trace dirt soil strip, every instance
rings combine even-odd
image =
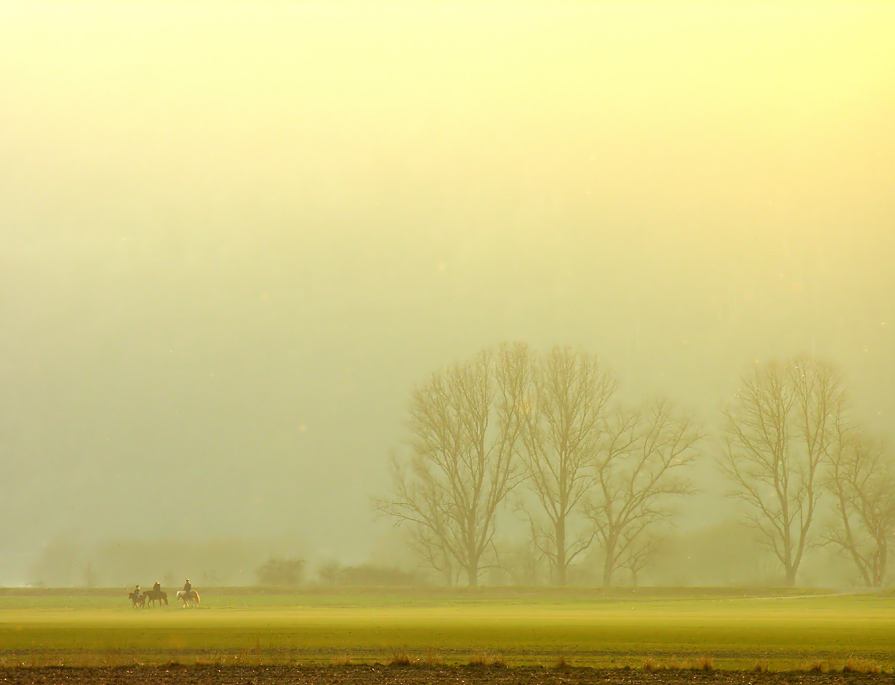
[[[844,672],[784,672],[758,673],[731,671],[644,671],[631,669],[438,667],[348,666],[311,667],[291,666],[222,666],[206,665],[186,666],[168,665],[156,667],[81,668],[67,667],[45,667],[41,668],[11,667],[0,669],[0,684],[82,685],[113,685],[137,683],[149,685],[503,685],[872,685],[895,682],[893,675]]]

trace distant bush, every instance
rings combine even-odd
[[[410,656],[406,652],[402,651],[395,651],[392,656],[388,663],[389,666],[405,666],[412,665],[413,661]]]
[[[506,668],[506,663],[502,655],[491,655],[485,652],[482,652],[471,655],[468,665],[471,667],[481,667],[502,668]]]
[[[714,671],[713,658],[710,656],[704,656],[692,661],[679,661],[674,657],[667,661],[658,662],[650,656],[642,663],[641,669],[647,671],[672,671],[693,670]],[[764,672],[759,670],[754,670],[754,672]],[[755,667],[758,668],[758,663]]]
[[[335,585],[339,583],[343,567],[336,561],[331,561],[322,565],[318,570],[318,577],[325,583],[331,585]]]
[[[304,579],[305,561],[297,558],[288,559],[276,558],[271,558],[256,570],[256,576],[260,585],[271,586],[292,586],[301,584]]]
[[[866,673],[877,674],[882,671],[881,666],[876,662],[872,660],[857,658],[859,659],[850,659],[842,666],[842,672],[861,673]]]
[[[430,648],[423,659],[423,663],[427,666],[432,667],[441,666],[442,662],[440,654]]]
[[[330,585],[335,585],[369,587],[400,587],[424,585],[425,581],[424,577],[418,573],[399,569],[368,564],[353,566],[343,566],[337,562],[331,560],[319,568],[318,575],[323,582]]]

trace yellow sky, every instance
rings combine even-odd
[[[707,176],[742,185],[762,183],[824,162],[816,148],[821,139],[846,148],[842,161],[849,191],[871,184],[893,143],[891,121],[895,112],[895,10],[890,3],[599,3],[351,3],[147,3],[118,1],[106,3],[6,3],[3,7],[0,90],[5,128],[32,146],[51,146],[62,158],[90,153],[93,162],[164,164],[157,147],[171,143],[184,154],[229,156],[243,162],[256,151],[274,156],[300,154],[334,158],[342,173],[352,173],[346,158],[378,144],[394,156],[417,157],[415,163],[464,165],[463,153],[479,155],[485,165],[517,164],[531,154],[573,155],[569,149],[592,142],[598,150],[641,162],[620,170],[622,185],[669,173],[683,155],[704,163]],[[865,149],[867,128],[885,136]]]
[[[235,530],[282,520],[312,520],[319,492],[338,493],[332,530],[319,532],[321,546],[352,530],[346,545],[365,543],[368,489],[386,479],[385,453],[401,441],[407,390],[428,372],[502,340],[579,346],[604,356],[633,396],[663,393],[713,418],[744,364],[804,352],[830,357],[850,372],[862,413],[886,427],[895,415],[895,269],[895,2],[160,2],[0,2],[0,371],[14,393],[0,394],[0,453],[17,455],[23,482],[40,473],[57,507],[19,537],[36,540],[74,510],[72,479],[87,486],[150,461],[175,469],[186,453],[200,463],[226,463],[196,496],[240,502],[248,452],[272,478],[252,485],[269,498],[270,510],[222,506],[219,526]],[[75,522],[106,536],[135,529],[134,519],[107,520],[118,496],[148,520],[158,504],[149,494],[97,488],[94,518]],[[0,498],[26,505],[34,493],[0,485]],[[174,529],[183,511],[170,501],[157,525]],[[340,477],[350,469],[359,475],[349,488]]]

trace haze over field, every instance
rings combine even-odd
[[[558,343],[595,352],[617,373],[626,397],[670,396],[711,428],[747,366],[804,352],[834,361],[846,372],[857,413],[874,428],[895,437],[895,7],[892,3],[362,2],[4,2],[0,3],[0,576],[0,585],[27,582],[34,557],[60,536],[93,545],[138,534],[146,539],[297,539],[308,557],[364,561],[391,527],[375,520],[370,498],[388,489],[388,450],[403,444],[409,392],[430,372],[502,341],[524,341],[543,351]]]

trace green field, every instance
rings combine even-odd
[[[167,608],[132,610],[125,591],[0,591],[0,663],[54,664],[88,660],[99,662],[220,661],[327,663],[348,657],[355,662],[388,661],[396,652],[418,657],[436,654],[443,663],[465,663],[475,654],[501,655],[509,665],[552,664],[562,654],[572,665],[639,666],[646,658],[662,661],[710,656],[716,668],[750,668],[760,661],[775,669],[800,668],[817,661],[833,667],[855,659],[871,660],[888,670],[895,668],[895,593],[841,594],[812,591],[689,590],[651,589],[602,591],[598,590],[384,590],[254,591],[243,589],[211,589],[203,591],[201,609],[182,609],[174,600]]]

